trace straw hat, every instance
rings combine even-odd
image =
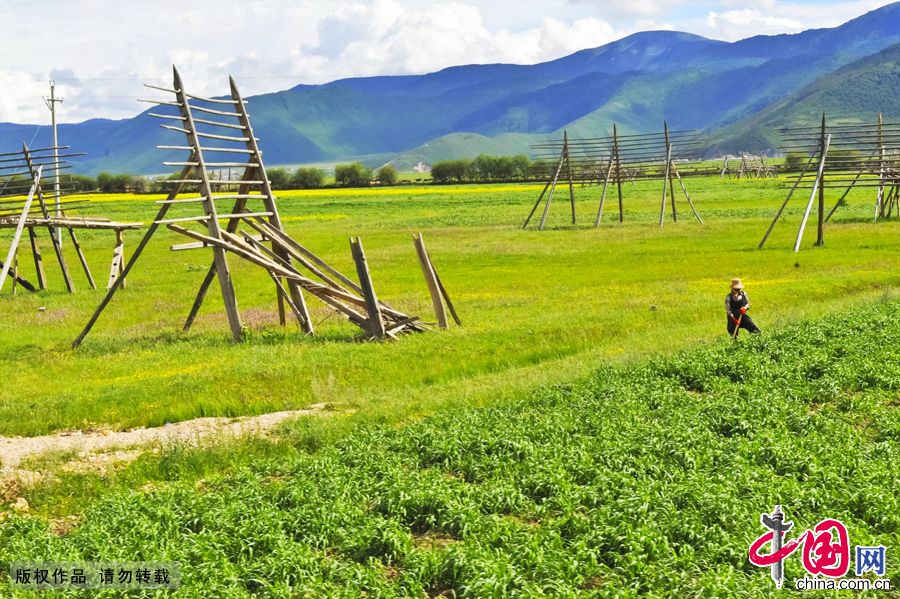
[[[734,290],[740,290],[744,289],[744,287],[742,283],[740,278],[733,278],[731,281],[731,289]]]

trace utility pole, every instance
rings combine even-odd
[[[61,218],[60,190],[58,142],[56,116],[56,112],[55,108],[57,103],[61,103],[64,99],[55,97],[55,83],[51,78],[50,83],[50,97],[44,100],[51,113],[52,131],[52,138],[54,167],[54,194],[56,209],[56,217]],[[57,227],[56,233],[60,246],[62,242],[62,230]]]

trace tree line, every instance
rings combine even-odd
[[[525,180],[542,177],[546,174],[549,165],[544,162],[533,162],[526,156],[522,154],[511,156],[494,156],[481,154],[474,159],[467,159],[447,160],[435,162],[432,166],[431,174],[434,183],[495,182]]]
[[[480,155],[474,159],[445,160],[433,163],[431,177],[434,183],[473,183],[519,181],[545,177],[552,165],[545,162],[533,162],[524,154],[510,156]],[[62,177],[66,186],[77,192],[99,191],[105,193],[164,193],[172,189],[165,180],[180,178],[180,173],[173,174],[166,178],[152,178],[127,174],[114,174],[103,172],[95,177],[71,174]],[[396,185],[399,180],[399,173],[393,165],[388,164],[376,169],[371,169],[358,162],[339,164],[335,165],[333,185],[345,187],[363,187],[373,185]],[[326,186],[328,178],[326,171],[315,167],[302,167],[291,169],[277,167],[266,170],[273,189],[278,190],[322,188]],[[212,179],[217,178],[217,172],[211,172]]]

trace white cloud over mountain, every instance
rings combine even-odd
[[[124,118],[143,109],[134,99],[147,95],[140,83],[169,83],[172,62],[178,65],[192,91],[214,95],[227,91],[227,73],[235,75],[245,95],[283,89],[302,83],[319,83],[349,76],[423,73],[458,64],[497,62],[532,63],[553,59],[584,48],[599,46],[639,30],[678,29],[729,41],[759,34],[795,33],[806,28],[835,25],[886,3],[882,0],[855,0],[851,2],[759,0],[752,3],[736,0],[689,2],[674,0],[612,0],[605,2],[554,0],[437,1],[393,0],[315,2],[279,0],[134,0],[114,2],[95,0],[48,0],[39,4],[24,0],[0,1],[0,121],[47,123],[50,118],[40,96],[47,95],[47,79],[56,77],[59,94],[66,98],[60,109],[61,121],[78,121],[93,117]],[[42,31],[38,39],[31,32]]]

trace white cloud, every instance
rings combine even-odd
[[[884,0],[819,0],[815,3],[790,0],[703,0],[695,2],[680,0],[441,0],[434,2],[411,0],[133,0],[114,2],[105,0],[0,0],[0,121],[47,123],[49,115],[40,98],[48,93],[47,79],[55,75],[64,102],[60,107],[60,121],[69,122],[95,117],[124,118],[144,108],[134,100],[152,93],[142,89],[141,82],[170,84],[172,63],[177,64],[190,91],[203,95],[226,93],[228,74],[233,74],[246,95],[289,88],[299,83],[320,83],[349,76],[424,73],[459,64],[501,62],[528,64],[553,59],[584,48],[599,46],[641,29],[677,29],[730,40],[762,33],[791,33],[810,27],[833,26],[888,2]],[[39,44],[30,32],[42,31]]]
[[[765,15],[756,9],[746,9],[726,11],[722,13],[710,12],[707,17],[707,22],[710,29],[716,32],[718,38],[728,41],[733,41],[757,35],[800,32],[805,28],[802,22],[792,19]]]

